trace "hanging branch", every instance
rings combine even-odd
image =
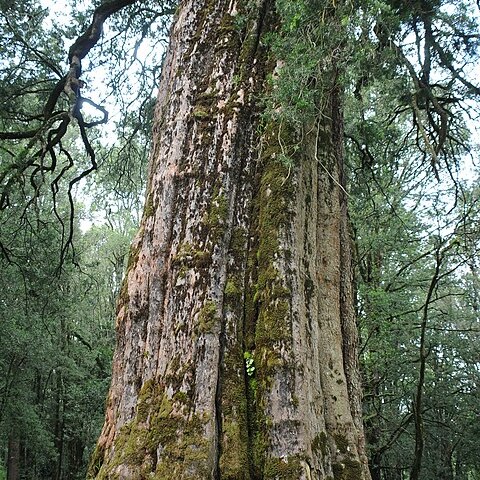
[[[68,55],[69,70],[63,77],[60,71],[42,52],[32,48],[11,28],[17,39],[56,74],[61,77],[54,86],[43,108],[43,115],[34,117],[42,121],[36,129],[0,132],[0,140],[29,140],[26,146],[13,162],[3,170],[0,176],[0,210],[6,209],[10,204],[9,197],[15,185],[29,172],[29,182],[33,189],[33,195],[26,204],[25,209],[34,202],[39,193],[45,173],[54,173],[58,164],[56,150],[66,157],[68,162],[50,183],[54,204],[54,213],[61,225],[63,233],[60,266],[62,265],[69,249],[73,247],[74,205],[72,190],[77,183],[97,168],[95,154],[86,130],[108,122],[108,112],[104,107],[81,95],[81,90],[85,83],[81,80],[82,70],[82,61],[101,38],[104,22],[112,15],[124,8],[137,2],[139,0],[107,0],[96,8],[93,14],[91,23],[83,34],[79,36],[70,49]],[[91,165],[69,181],[67,194],[70,206],[68,226],[65,226],[56,206],[56,196],[59,190],[59,183],[68,170],[74,166],[72,157],[61,144],[73,119],[75,119],[80,131],[80,135]],[[101,113],[101,118],[91,121],[85,121],[81,110],[86,103]],[[60,105],[64,93],[68,97],[69,111]],[[39,144],[40,148],[33,150]]]
[[[81,95],[86,82],[82,80],[82,62],[101,41],[103,26],[109,17],[137,3],[138,7],[126,14],[121,33],[124,42],[128,42],[130,32],[139,28],[135,19],[141,18],[141,39],[136,41],[132,61],[141,62],[136,55],[141,41],[147,37],[148,32],[157,20],[171,16],[176,11],[176,2],[169,0],[158,1],[155,8],[141,8],[147,0],[100,0],[101,4],[93,11],[90,23],[86,29],[74,42],[68,52],[68,68],[66,73],[50,55],[30,41],[21,28],[13,21],[5,21],[15,46],[19,46],[23,63],[13,67],[11,76],[14,81],[26,72],[28,79],[32,69],[25,62],[33,60],[39,70],[40,81],[15,81],[5,100],[4,131],[0,131],[0,141],[6,141],[0,148],[8,154],[8,160],[0,170],[0,211],[19,204],[19,199],[13,200],[14,194],[21,194],[20,205],[23,209],[22,217],[26,216],[28,209],[37,202],[43,188],[49,185],[53,202],[53,211],[62,231],[60,269],[68,252],[73,249],[74,203],[73,193],[75,186],[97,168],[96,154],[89,138],[89,129],[105,124],[110,116],[103,105]],[[67,151],[64,140],[71,125],[77,125],[89,165],[79,167],[72,154]],[[69,209],[66,220],[57,207],[58,195],[62,182],[64,182]],[[111,47],[110,63],[120,62],[122,58],[114,56],[120,33],[108,42]],[[92,118],[85,118],[83,112],[85,106],[93,107],[98,114]],[[8,250],[1,245],[0,255],[9,259]],[[117,84],[123,80],[120,75],[113,77],[112,82]],[[32,95],[34,101],[30,102],[26,95]],[[46,70],[50,73],[45,77],[42,70]]]
[[[391,49],[406,68],[412,80],[415,90],[413,94],[411,103],[414,114],[414,120],[416,124],[427,149],[431,155],[431,165],[435,176],[439,181],[438,164],[438,155],[443,152],[449,128],[449,113],[441,104],[439,100],[434,94],[428,81],[431,67],[430,62],[430,55],[427,54],[421,79],[417,74],[413,65],[399,46],[390,38],[386,30],[382,24],[378,23],[374,30],[377,37],[383,47]],[[422,121],[418,104],[420,98],[424,98],[427,103],[424,108],[427,111],[429,123],[437,135],[437,138],[434,144],[429,138],[425,126]],[[428,103],[432,105],[434,112],[439,116],[439,122],[435,121],[430,112]]]

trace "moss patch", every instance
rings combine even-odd
[[[217,306],[213,301],[209,300],[204,303],[204,304],[199,313],[198,318],[198,330],[202,333],[209,333],[213,332],[215,326],[219,324],[220,320],[219,316],[217,314]]]
[[[234,280],[235,279],[228,279],[225,286],[224,292],[227,297],[234,297],[238,296],[241,292],[241,291],[237,286]]]
[[[239,227],[235,227],[232,232],[231,240],[230,241],[229,252],[235,260],[239,263],[243,261],[245,257],[247,245],[247,233],[244,229]]]
[[[188,242],[184,242],[179,247],[177,253],[173,259],[173,264],[179,267],[179,276],[184,277],[188,269],[193,268],[207,268],[211,262],[211,256],[210,252],[203,250],[197,248]]]
[[[192,476],[187,478],[199,479],[206,479],[211,468],[209,464],[211,447],[204,438],[204,427],[209,418],[193,415],[188,418],[174,414],[174,403],[184,403],[186,394],[180,392],[170,400],[166,394],[162,385],[150,380],[143,385],[138,398],[137,413],[133,421],[122,427],[115,441],[115,455],[98,470],[97,479],[114,478],[116,466],[127,465],[135,478],[149,478],[166,480],[180,478],[183,471],[192,471]],[[95,472],[95,466],[90,471]]]
[[[276,161],[272,152],[263,160],[266,164],[260,184],[259,209],[259,245],[257,253],[258,273],[258,279],[256,287],[255,301],[259,303],[259,311],[255,337],[256,347],[265,347],[270,354],[275,343],[288,339],[288,328],[290,311],[289,300],[290,293],[283,283],[275,264],[282,254],[279,248],[278,236],[289,220],[287,204],[293,195],[292,187],[287,178],[288,172],[285,167]]]
[[[216,187],[213,193],[209,209],[203,217],[203,222],[210,232],[210,237],[215,244],[221,237],[223,235],[225,226],[228,220],[229,210],[229,204],[227,199],[224,194],[220,193],[219,187]]]
[[[247,439],[243,430],[245,425],[240,424],[233,420],[229,420],[223,423],[222,449],[223,451],[220,460],[220,465],[221,478],[227,480],[250,480],[248,455],[247,446]]]
[[[156,208],[155,204],[154,206],[153,193],[149,192],[145,203],[143,215],[144,217],[148,217],[152,216],[155,212]]]
[[[347,454],[348,452],[348,446],[349,446],[347,438],[344,435],[340,434],[334,434],[333,436],[338,450],[343,454]]]
[[[248,442],[248,423],[247,400],[245,396],[245,384],[243,358],[241,347],[241,336],[239,342],[227,351],[225,355],[221,403],[222,417],[222,425],[220,467],[220,475],[222,479],[235,480],[250,480],[249,471]]]
[[[266,131],[264,136],[265,144],[260,167],[262,172],[260,177],[254,215],[258,218],[254,236],[259,240],[253,247],[248,262],[248,267],[251,272],[248,286],[250,290],[246,298],[246,337],[245,350],[254,352],[255,372],[255,388],[249,396],[252,413],[250,417],[250,427],[252,440],[251,453],[254,475],[266,479],[297,479],[301,470],[300,458],[291,458],[286,461],[278,459],[269,459],[264,456],[268,450],[271,426],[264,410],[264,400],[269,393],[275,373],[280,369],[290,369],[295,367],[287,364],[285,354],[291,341],[290,322],[291,311],[290,304],[290,292],[279,270],[279,264],[285,260],[287,253],[280,248],[280,239],[291,219],[290,205],[295,194],[289,175],[289,170],[277,159],[281,148],[278,143],[278,131],[272,126],[270,131]]]
[[[334,480],[363,480],[363,471],[361,463],[358,461],[346,458],[343,462],[334,463],[332,466],[334,476]]]
[[[90,460],[87,473],[87,479],[92,479],[96,478],[96,477],[99,472],[104,461],[105,450],[97,444],[95,449]]]
[[[273,458],[266,459],[264,470],[264,480],[298,480],[303,471],[303,468],[301,464],[301,459],[297,456],[290,456],[285,459]]]
[[[135,267],[138,261],[139,255],[141,248],[140,246],[134,246],[132,245],[130,249],[128,259],[127,261],[126,274],[133,268]]]
[[[312,443],[312,449],[313,453],[317,455],[319,454],[323,457],[326,457],[328,453],[329,449],[328,450],[327,435],[325,432],[320,432],[320,433],[316,435]]]
[[[129,253],[126,268],[125,274],[120,290],[119,295],[119,299],[117,303],[117,314],[123,306],[127,307],[129,302],[128,287],[128,274],[136,265],[138,261],[141,249],[141,245],[131,245]]]
[[[200,120],[207,120],[211,118],[211,114],[205,107],[201,106],[196,106],[193,111],[192,114],[193,117]]]

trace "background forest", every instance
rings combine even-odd
[[[276,1],[285,26],[280,37],[264,38],[285,59],[285,67],[270,95],[260,100],[270,105],[284,104],[282,122],[294,124],[311,115],[314,91],[322,79],[311,77],[321,61],[314,54],[319,42],[335,56],[342,49],[345,102],[345,146],[357,289],[356,293],[364,398],[364,418],[373,480],[472,480],[480,478],[480,283],[479,272],[480,224],[478,146],[478,59],[480,6],[476,2],[436,0],[346,2],[337,14],[348,35],[343,37],[324,24],[315,34],[304,2]],[[167,2],[123,2],[126,8],[108,18],[100,44],[88,52],[82,83],[83,103],[73,114],[77,122],[70,122],[68,98],[58,95],[51,107],[52,94],[68,67],[66,52],[88,25],[99,2],[74,2],[59,10],[46,1],[0,2],[0,478],[19,479],[85,479],[88,462],[102,424],[114,345],[115,302],[128,261],[128,248],[142,213],[155,92],[170,19],[176,8]],[[289,164],[296,147],[286,146],[284,163]]]

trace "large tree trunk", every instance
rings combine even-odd
[[[305,147],[290,170],[280,163],[283,143],[293,140],[281,125],[270,124],[260,130],[260,95],[276,65],[260,42],[261,35],[276,26],[271,1],[259,2],[254,13],[241,2],[182,1],[172,31],[171,42],[164,66],[158,100],[146,206],[139,234],[134,241],[128,271],[118,305],[116,350],[105,424],[89,471],[90,477],[101,479],[305,479],[368,479],[361,420],[355,325],[352,303],[350,244],[342,172],[342,119],[339,89],[331,88],[325,114],[302,141]],[[247,27],[238,27],[248,17]]]

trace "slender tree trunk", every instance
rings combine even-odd
[[[458,448],[457,447],[454,462],[455,467],[454,468],[454,480],[466,480],[468,475],[468,474],[465,470],[464,465],[462,461],[462,449]]]
[[[370,457],[370,464],[371,462],[370,471],[372,480],[381,480],[381,471],[382,473],[381,464],[381,456],[377,454],[375,454]]]
[[[425,436],[423,416],[423,402],[425,383],[425,378],[428,354],[427,343],[427,329],[430,304],[434,298],[435,291],[439,281],[440,270],[443,257],[438,246],[435,255],[435,270],[433,275],[422,311],[422,317],[420,325],[419,366],[419,374],[413,406],[415,433],[415,444],[414,457],[410,475],[410,480],[419,480],[421,473],[422,463],[425,445]]]
[[[382,477],[386,480],[403,480],[409,477],[407,476],[409,475],[404,474],[405,469],[402,468],[398,466],[393,465],[393,467],[389,469],[384,469],[383,472],[384,476]]]
[[[61,369],[57,374],[56,383],[55,404],[56,402],[55,420],[54,429],[55,447],[58,454],[57,462],[55,468],[55,472],[54,476],[55,480],[62,480],[62,476],[64,455],[64,429],[65,431],[64,418],[65,414],[64,409],[64,394],[63,375]],[[62,335],[63,333],[63,327],[62,329]]]
[[[273,72],[276,63],[262,45],[261,35],[276,27],[271,1],[260,1],[255,9],[233,0],[229,2],[182,1],[172,30],[171,43],[163,70],[157,107],[146,205],[140,229],[132,247],[129,267],[118,305],[116,350],[105,424],[89,469],[89,477],[100,479],[298,479],[368,479],[361,421],[355,321],[353,310],[350,242],[342,170],[343,162],[341,96],[337,88],[328,89],[330,97],[321,120],[303,139],[293,139],[282,125],[270,124],[260,130],[261,94],[265,89],[267,75]],[[301,140],[305,147],[290,170],[279,162],[283,143]],[[242,31],[237,26],[247,18],[247,25]]]
[[[20,480],[20,442],[19,438],[15,434],[11,434],[8,441],[7,476],[7,480]]]

